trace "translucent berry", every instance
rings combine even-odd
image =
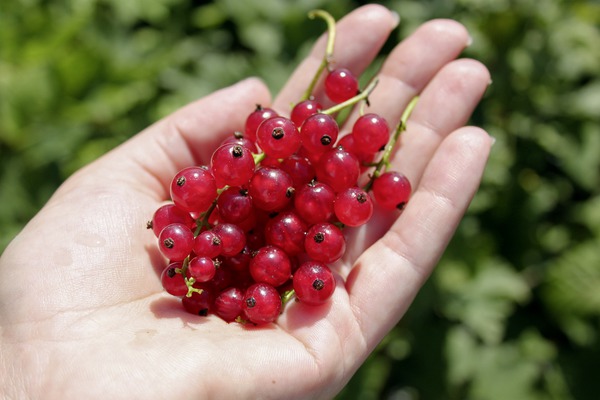
[[[238,225],[227,223],[221,223],[213,227],[213,232],[221,239],[221,254],[225,256],[233,256],[239,253],[244,249],[246,240],[244,231]]]
[[[332,148],[337,140],[339,129],[338,125],[334,118],[326,114],[318,113],[308,117],[301,126],[300,133],[302,140],[302,144],[309,152],[318,153],[323,153]]]
[[[241,222],[248,218],[253,211],[252,199],[248,196],[248,190],[239,186],[230,186],[219,195],[217,202],[219,211],[220,219],[226,222],[235,223]]]
[[[211,280],[215,276],[216,272],[216,267],[214,261],[210,258],[203,256],[199,256],[191,259],[189,262],[187,271],[188,277],[193,278],[198,282],[207,282]]]
[[[327,74],[325,81],[325,92],[328,98],[336,103],[341,103],[357,95],[358,91],[358,80],[348,69],[342,68],[337,68]]]
[[[261,123],[257,130],[257,142],[260,147],[267,156],[275,158],[285,158],[290,156],[298,150],[301,144],[301,140],[300,135],[296,126],[290,119],[278,116],[266,120]]]
[[[173,204],[166,204],[159,207],[155,212],[149,225],[153,230],[154,234],[158,237],[158,236],[164,227],[172,223],[181,223],[192,228],[195,226],[195,222],[189,213]]]
[[[394,171],[390,171],[384,173],[374,180],[372,189],[375,200],[382,208],[390,210],[397,209],[402,210],[405,206],[409,199],[411,194],[411,185],[408,179],[401,173]]]
[[[306,234],[305,243],[305,249],[307,254],[312,260],[327,263],[332,263],[340,259],[344,253],[346,248],[346,244],[344,236],[340,228],[330,223],[318,223],[309,228]]]
[[[222,246],[220,237],[212,230],[206,230],[198,234],[194,240],[193,252],[198,256],[204,256],[210,258],[214,258],[220,255]]]
[[[319,305],[325,303],[332,295],[335,289],[335,279],[330,269],[324,263],[313,261],[307,261],[299,266],[295,272],[293,278],[293,286],[296,296],[300,302],[311,305]]]
[[[290,202],[294,192],[293,182],[290,176],[285,172],[279,168],[261,167],[254,174],[250,182],[249,189],[249,193],[252,198],[254,206],[260,209],[268,211],[275,211],[282,210]]]
[[[202,316],[206,316],[210,313],[214,299],[213,289],[207,286],[202,286],[202,293],[195,292],[194,291],[190,297],[184,296],[182,298],[182,304],[185,310],[189,313],[196,315]]]
[[[244,136],[251,141],[256,142],[256,133],[259,126],[263,121],[270,118],[278,115],[276,111],[270,108],[264,108],[259,105],[257,105],[256,109],[248,115],[245,126]]]
[[[386,120],[378,114],[371,113],[360,116],[353,125],[352,132],[356,147],[367,153],[375,153],[383,149],[389,140],[390,136],[390,129]]]
[[[244,292],[240,289],[236,287],[231,287],[222,291],[214,300],[214,313],[224,320],[230,322],[234,321],[237,317],[241,316],[242,312],[244,297]]]
[[[287,173],[292,179],[294,188],[298,188],[316,178],[316,172],[311,162],[305,157],[295,154],[282,160],[280,164],[280,168]]]
[[[254,159],[252,153],[247,147],[233,143],[227,143],[216,149],[211,158],[211,171],[216,180],[217,186],[222,187],[225,185],[234,186],[240,186],[246,184],[250,179],[254,173],[255,165]]]
[[[277,246],[282,249],[290,256],[298,255],[304,251],[304,240],[307,228],[306,222],[301,219],[295,212],[287,211],[279,214],[272,218],[265,226],[265,238],[267,243],[273,245]]]
[[[336,216],[340,222],[348,226],[360,226],[367,222],[371,217],[373,213],[373,203],[371,197],[363,190],[357,187],[351,187],[337,194],[334,204],[334,211]]]
[[[215,180],[209,169],[204,166],[194,166],[183,169],[176,174],[171,183],[170,189],[171,197],[176,206],[188,212],[203,212],[207,210],[217,196],[217,188]]]
[[[177,272],[178,270],[180,271],[183,265],[182,262],[172,262],[165,268],[161,274],[161,281],[162,285],[166,292],[174,296],[180,297],[186,295],[188,291],[188,288],[185,282],[184,278],[182,274]]]
[[[267,245],[255,252],[250,262],[249,268],[252,278],[257,282],[262,282],[277,287],[282,285],[290,279],[291,275],[291,264],[290,259],[286,252],[277,246]]]
[[[294,205],[296,211],[300,217],[310,224],[329,221],[334,214],[334,209],[335,191],[328,185],[321,182],[313,182],[303,186],[295,192]]]
[[[191,253],[194,243],[194,237],[193,233],[189,227],[183,224],[175,223],[167,226],[160,232],[158,239],[160,252],[171,261],[182,261]]]
[[[251,322],[255,324],[265,324],[275,321],[281,312],[281,299],[279,293],[273,286],[263,283],[255,283],[247,289],[244,296],[243,309],[245,317]]]
[[[355,186],[360,175],[360,167],[358,159],[351,153],[340,147],[336,147],[323,154],[316,167],[317,180],[327,184],[337,193],[349,187]]]
[[[293,108],[291,112],[290,119],[296,124],[299,128],[302,124],[308,117],[321,111],[323,107],[320,103],[313,99],[310,99],[299,102]]]

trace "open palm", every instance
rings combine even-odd
[[[488,70],[475,60],[455,60],[470,39],[462,25],[445,19],[428,22],[394,49],[379,72],[380,83],[370,98],[370,110],[382,114],[393,126],[407,104],[417,93],[421,97],[401,138],[392,166],[410,177],[415,192],[402,214],[377,214],[368,225],[350,232],[345,259],[335,266],[339,284],[330,303],[314,308],[292,301],[275,324],[258,327],[229,324],[214,316],[202,318],[185,313],[176,299],[163,292],[157,272],[166,264],[156,250],[156,240],[144,225],[158,205],[168,198],[168,186],[173,175],[184,166],[206,164],[217,143],[239,128],[256,103],[270,105],[284,115],[305,90],[322,57],[325,40],[321,39],[273,102],[261,81],[251,78],[195,102],[160,121],[69,178],[25,229],[15,238],[0,259],[0,388],[7,397],[144,399],[187,398],[331,398],[339,391],[386,333],[398,322],[443,252],[479,183],[492,141],[482,129],[463,126],[489,83]],[[338,23],[335,62],[359,74],[368,66],[397,23],[392,13],[382,7],[371,5],[356,10]]]

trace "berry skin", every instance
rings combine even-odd
[[[382,150],[387,143],[390,137],[390,130],[387,121],[382,117],[374,113],[371,113],[360,116],[353,125],[352,134],[354,138],[356,148],[361,149],[361,151],[372,154]]]
[[[280,168],[287,173],[292,179],[294,188],[298,188],[316,178],[316,172],[311,162],[305,157],[295,154],[281,161]]]
[[[216,272],[216,267],[214,262],[211,258],[201,256],[195,257],[190,260],[188,266],[187,273],[189,277],[194,278],[198,282],[208,282],[215,276]]]
[[[191,253],[194,243],[194,237],[193,233],[189,227],[183,224],[175,223],[167,226],[162,230],[158,237],[159,249],[164,256],[172,261],[182,261]]]
[[[202,285],[202,293],[195,292],[194,291],[190,297],[184,296],[182,298],[182,304],[185,310],[189,313],[196,315],[202,316],[206,316],[210,313],[212,306],[214,298],[214,294],[212,289],[205,285]]]
[[[207,230],[202,232],[198,234],[194,240],[193,252],[198,256],[202,256],[210,258],[215,258],[221,254],[222,245],[221,240],[215,232],[211,230]]]
[[[254,173],[255,165],[254,159],[251,152],[247,147],[233,143],[228,143],[219,147],[213,154],[211,158],[211,171],[216,180],[217,186],[222,187],[225,185],[234,186],[240,186],[246,184],[250,179]]]
[[[351,187],[337,194],[334,204],[334,212],[339,221],[345,225],[354,227],[362,225],[370,219],[373,213],[373,203],[371,197],[363,190],[357,187]]]
[[[409,199],[411,194],[411,185],[408,179],[401,173],[393,171],[389,171],[384,173],[374,180],[372,190],[376,202],[384,209],[390,210],[397,209],[402,210],[405,206]]]
[[[238,223],[243,221],[250,217],[250,216],[253,211],[252,199],[248,196],[248,190],[238,186],[230,186],[220,194],[217,203],[218,206],[220,219],[226,222],[234,223]]]
[[[267,156],[275,158],[285,158],[290,156],[296,152],[300,147],[301,141],[300,135],[296,126],[291,120],[283,117],[273,117],[261,123],[257,130],[257,142],[260,147]]]
[[[181,223],[192,228],[195,226],[195,222],[189,213],[176,206],[173,204],[165,204],[157,209],[153,215],[153,217],[149,225],[157,238],[163,228],[172,223]]]
[[[295,209],[299,216],[303,218],[307,223],[312,224],[329,221],[334,214],[334,207],[335,193],[329,185],[319,182],[314,182],[303,186],[295,192],[294,203]]]
[[[348,69],[342,68],[337,68],[330,72],[325,79],[325,92],[328,98],[335,103],[341,103],[353,97],[358,94],[358,80]]]
[[[249,189],[249,193],[252,198],[254,206],[262,210],[269,211],[275,211],[282,210],[290,201],[294,193],[293,182],[290,176],[282,170],[278,168],[266,167],[260,167],[254,174],[250,182]]]
[[[268,245],[259,249],[254,255],[249,265],[250,274],[255,281],[269,284],[275,287],[281,286],[291,278],[291,263],[287,254],[277,246]]]
[[[256,109],[248,115],[245,126],[244,136],[251,141],[256,142],[257,137],[256,133],[259,126],[262,122],[270,118],[278,115],[276,111],[270,108],[264,108],[259,105],[257,105]]]
[[[323,154],[318,163],[316,168],[317,176],[317,180],[327,184],[337,193],[347,188],[355,185],[360,175],[360,165],[358,159],[351,153],[340,147],[336,147]]]
[[[186,295],[188,291],[188,288],[185,282],[184,278],[182,274],[177,272],[176,270],[181,270],[182,266],[183,266],[182,262],[173,262],[166,267],[161,274],[161,281],[162,285],[166,292],[174,296],[179,297]]]
[[[170,189],[171,197],[176,206],[188,212],[203,212],[207,210],[217,196],[217,188],[215,180],[209,169],[204,166],[183,168],[176,174],[171,183]]]
[[[338,125],[334,118],[326,114],[317,113],[308,117],[301,126],[300,133],[302,140],[302,144],[307,151],[319,154],[323,153],[332,148],[337,140],[339,129]]]
[[[221,239],[221,254],[224,256],[233,256],[239,253],[244,249],[246,242],[245,234],[239,226],[228,223],[221,223],[213,227],[213,232]]]
[[[303,123],[308,117],[321,111],[323,108],[321,104],[315,100],[309,99],[300,102],[294,106],[291,112],[290,119],[294,122],[296,126],[300,127]]]
[[[224,290],[215,298],[213,306],[214,306],[214,313],[227,322],[231,322],[233,321],[242,314],[244,296],[244,292],[240,289],[236,287],[231,287]]]
[[[314,225],[307,231],[305,241],[305,249],[307,254],[312,260],[327,263],[332,263],[340,259],[344,253],[346,248],[346,242],[342,232],[337,226],[330,223],[320,223]]]
[[[294,274],[293,281],[293,286],[296,296],[300,302],[315,306],[325,303],[332,295],[335,289],[335,279],[330,269],[323,263],[312,261],[307,261],[299,266]]]
[[[282,249],[290,256],[294,256],[304,252],[304,241],[307,228],[307,224],[295,213],[291,211],[287,211],[279,214],[270,220],[265,227],[265,238],[267,243],[273,245],[277,246]]]
[[[243,303],[243,309],[245,317],[251,322],[255,324],[264,324],[274,322],[280,314],[282,305],[280,296],[278,292],[273,286],[263,283],[255,283],[246,290]]]

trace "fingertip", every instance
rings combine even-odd
[[[390,30],[392,30],[397,27],[400,21],[400,17],[398,13],[382,5],[376,4],[368,4],[356,10],[364,21],[372,21],[381,24],[389,26]]]
[[[441,36],[453,39],[458,43],[462,43],[465,48],[471,43],[472,39],[466,27],[457,20],[440,18],[438,19],[434,19],[426,22],[420,26],[419,30],[426,30],[437,36]]]

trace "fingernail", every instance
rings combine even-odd
[[[490,135],[491,142],[491,146],[493,146],[496,142],[496,138]]]
[[[466,47],[468,47],[472,45],[473,41],[473,37],[470,35],[469,34],[468,39],[466,45]]]
[[[394,20],[393,28],[395,28],[399,25],[400,21],[400,16],[397,11],[391,10],[390,9],[390,13],[392,14],[393,22]]]

